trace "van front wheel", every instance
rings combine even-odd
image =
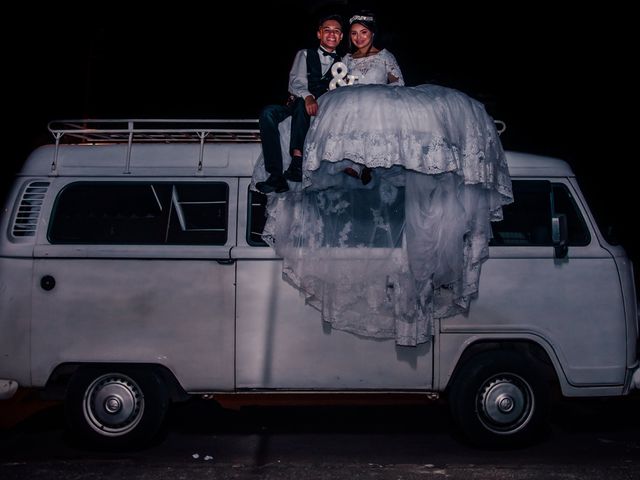
[[[168,396],[166,388],[160,377],[153,371],[144,369],[102,368],[83,367],[76,372],[70,381],[65,406],[67,422],[73,434],[83,441],[97,447],[126,448],[144,445],[152,439],[161,427],[168,407]]]
[[[483,352],[473,357],[465,363],[456,375],[450,390],[450,406],[455,421],[467,438],[477,445],[502,447],[522,445],[531,441],[539,434],[546,421],[549,401],[549,387],[537,368],[514,351]]]

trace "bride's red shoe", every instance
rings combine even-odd
[[[366,185],[371,182],[372,178],[372,170],[368,167],[363,167],[360,173],[351,167],[347,167],[342,171],[346,174],[354,178],[360,179],[363,185]]]
[[[354,178],[360,179],[360,174],[354,169],[350,167],[347,167],[342,171],[346,174]]]

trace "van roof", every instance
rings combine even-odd
[[[557,158],[526,153],[511,151],[505,151],[510,174],[513,177],[535,176],[558,177],[575,177],[574,173],[567,162]]]
[[[255,164],[261,152],[260,140],[257,120],[83,120],[79,121],[51,122],[49,128],[56,143],[39,147],[31,153],[20,172],[21,176],[143,176],[166,177],[251,176]],[[574,176],[570,166],[564,161],[554,158],[518,152],[507,151],[506,155],[511,177],[534,176],[558,177]]]

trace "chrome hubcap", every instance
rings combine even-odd
[[[530,385],[522,378],[513,374],[501,374],[490,378],[484,383],[479,392],[477,409],[478,417],[485,427],[494,433],[505,434],[512,434],[523,428],[530,420],[533,414],[535,406],[533,391]]]
[[[107,374],[99,377],[87,388],[83,404],[83,411],[88,424],[96,431],[103,435],[112,436],[124,435],[134,429],[141,420],[144,410],[144,398],[138,385],[130,378],[122,374]]]

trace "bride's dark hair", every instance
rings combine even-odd
[[[366,10],[361,10],[353,15],[349,20],[349,25],[352,25],[354,23],[359,23],[363,25],[372,31],[376,31],[376,22],[374,13],[370,11]]]
[[[375,38],[375,34],[377,33],[377,26],[375,16],[371,11],[367,10],[363,10],[356,13],[350,17],[349,22],[349,27],[355,23],[361,24],[369,30],[372,34],[372,38]],[[349,35],[348,40],[350,48],[353,50],[353,46],[352,46],[350,37]],[[369,50],[373,44],[369,46]]]

